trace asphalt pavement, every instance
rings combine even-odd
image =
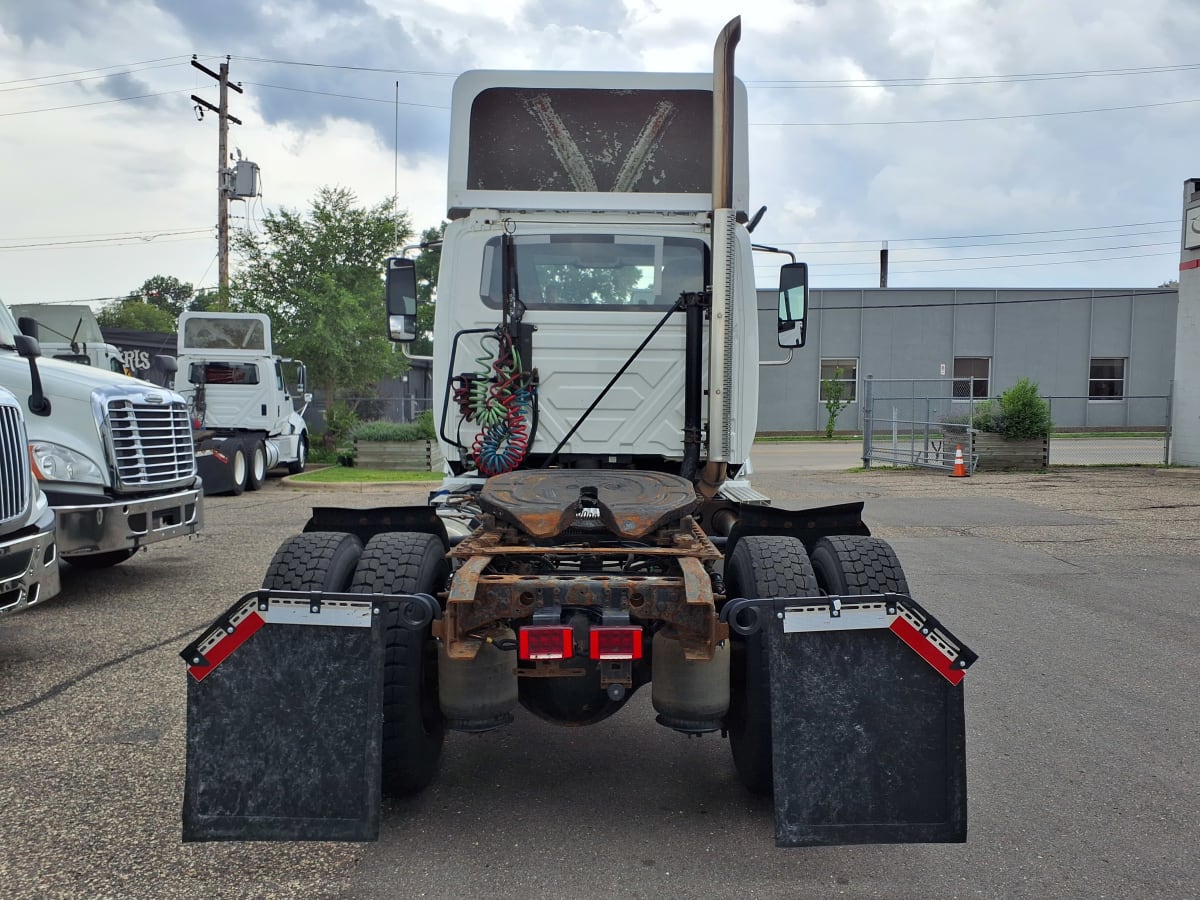
[[[291,488],[273,478],[261,492],[206,500],[206,530],[196,538],[153,546],[120,567],[95,573],[66,569],[63,594],[46,605],[0,620],[0,887],[5,897],[376,897],[1049,898],[1191,898],[1200,894],[1200,752],[1197,748],[1200,611],[1200,471],[1104,468],[952,478],[930,471],[825,472],[765,459],[754,484],[781,505],[795,507],[863,500],[868,524],[896,547],[915,596],[982,657],[966,676],[970,829],[967,844],[775,849],[770,804],[747,794],[736,781],[726,743],[717,736],[691,740],[655,724],[646,689],[610,720],[581,730],[553,727],[521,711],[513,726],[486,735],[449,735],[439,782],[416,799],[385,803],[380,841],[373,844],[180,843],[186,676],[177,652],[243,592],[258,585],[278,543],[301,528],[313,504],[363,508],[422,502],[427,487],[335,495]]]

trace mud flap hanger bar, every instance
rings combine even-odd
[[[399,625],[415,632],[423,629],[442,614],[437,599],[427,594],[374,594],[260,589],[244,595],[180,653],[192,676],[200,681],[266,623],[352,627],[370,627],[373,616],[378,615],[382,604],[399,603]]]
[[[781,621],[783,633],[847,631],[873,629],[890,630],[953,684],[958,684],[978,656],[908,595],[885,593],[872,595],[762,598],[755,599],[737,598],[727,601],[720,613],[720,621],[727,624],[732,632],[743,637],[758,633],[764,626],[764,615]]]

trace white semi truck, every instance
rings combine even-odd
[[[198,461],[207,493],[240,493],[261,488],[269,470],[282,465],[293,475],[305,470],[310,440],[304,414],[312,396],[305,392],[306,369],[303,363],[274,354],[270,318],[264,314],[217,312],[185,312],[179,319],[176,387],[186,400],[197,428]]]
[[[452,105],[448,216],[438,281],[434,348],[435,410],[449,475],[426,507],[316,508],[304,531],[279,547],[263,581],[182,652],[188,671],[188,751],[184,839],[372,839],[378,828],[380,796],[419,792],[435,778],[446,730],[486,733],[511,723],[517,706],[551,723],[580,727],[618,713],[647,684],[658,723],[682,735],[727,736],[736,773],[748,791],[774,796],[777,845],[966,840],[963,676],[976,656],[913,599],[893,548],[868,533],[860,503],[797,510],[771,505],[746,478],[758,414],[759,324],[750,232],[745,91],[731,71],[740,25],[734,19],[717,39],[713,76],[638,73],[468,71],[456,81]],[[781,268],[775,331],[781,348],[803,345],[807,269],[793,262]],[[412,259],[395,258],[387,266],[388,328],[393,341],[415,338],[416,278]],[[593,772],[570,773],[575,789],[604,792]],[[500,761],[488,784],[507,777]],[[561,776],[548,758],[546,778]]]
[[[28,317],[37,323],[37,337],[43,355],[51,358],[89,365],[99,369],[128,375],[132,372],[125,364],[120,349],[106,341],[93,310],[87,304],[14,304],[9,311],[19,321]]]
[[[54,514],[32,474],[28,440],[21,406],[16,397],[6,389],[0,387],[0,614],[12,613],[49,599],[57,594],[60,588]]]
[[[0,384],[18,398],[28,434],[27,456],[39,485],[56,514],[58,556],[76,566],[96,568],[120,564],[145,545],[196,533],[202,526],[202,486],[196,470],[192,430],[183,398],[169,390],[100,368],[42,357],[38,339],[21,332],[7,307],[0,303]]]

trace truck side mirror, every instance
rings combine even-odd
[[[31,317],[18,317],[18,328],[21,333],[36,340],[40,339],[39,326],[37,320]]]
[[[40,416],[49,416],[51,411],[51,403],[45,395],[36,361],[41,355],[40,345],[37,339],[25,334],[15,335],[14,343],[19,356],[28,359],[29,363],[31,383],[31,394],[28,400],[28,408],[32,414]]]
[[[807,302],[807,263],[788,263],[781,267],[780,274],[778,320],[778,345],[783,348],[798,348],[804,346],[806,335],[805,321]]]
[[[417,290],[415,264],[413,260],[400,257],[386,259],[386,301],[388,320],[388,338],[396,342],[413,342],[416,338]]]

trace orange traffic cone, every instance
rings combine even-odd
[[[968,473],[965,466],[961,445],[957,445],[954,466],[950,477],[968,477]]]

